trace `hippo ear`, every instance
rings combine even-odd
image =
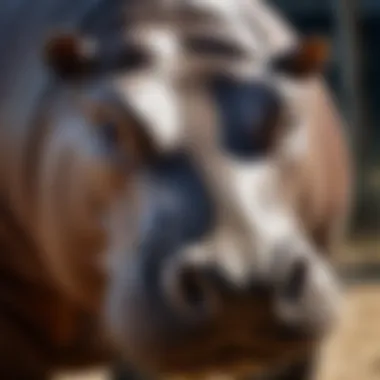
[[[80,76],[92,69],[96,62],[98,54],[98,50],[95,41],[74,33],[70,33],[60,32],[62,33],[57,33],[48,38],[44,46],[44,58],[49,67],[58,75],[65,78],[71,78]]]
[[[322,72],[329,57],[329,47],[327,42],[325,39],[318,37],[306,37],[292,50],[284,53],[277,57],[276,56],[272,62],[273,69],[295,78],[302,78]]]

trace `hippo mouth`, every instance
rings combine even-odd
[[[250,298],[249,301],[226,293],[224,298],[224,302],[210,318],[207,323],[197,324],[197,320],[184,328],[182,324],[176,325],[175,319],[168,320],[164,315],[160,319],[156,312],[156,320],[151,319],[144,321],[142,315],[149,316],[153,314],[146,312],[139,315],[139,326],[146,326],[140,330],[133,329],[133,336],[129,336],[134,342],[133,346],[124,346],[127,358],[137,367],[160,377],[180,377],[193,378],[204,377],[220,373],[236,376],[251,375],[259,374],[274,370],[303,359],[311,354],[324,335],[323,331],[298,323],[291,326],[278,318],[273,311],[271,299],[263,293],[261,297]]]
[[[232,376],[236,376],[253,375],[265,373],[297,361],[305,357],[305,352],[306,346],[289,347],[280,355],[273,354],[273,352],[265,351],[258,352],[257,348],[237,347],[229,346],[212,353],[180,360],[159,371],[161,373],[168,377],[204,378],[208,376],[221,373]]]
[[[184,349],[162,349],[162,356],[156,358],[154,367],[156,372],[168,377],[204,378],[207,376],[220,373],[237,376],[260,374],[302,359],[312,351],[319,339],[308,336],[297,336],[291,332],[280,329],[274,329],[268,333],[260,337],[256,334],[250,339],[246,337],[240,341],[220,344],[206,345],[201,342],[195,342]]]

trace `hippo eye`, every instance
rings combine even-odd
[[[84,104],[84,111],[94,127],[101,149],[112,159],[119,165],[130,167],[146,163],[154,158],[156,154],[156,150],[151,137],[147,134],[145,126],[135,114],[125,105],[114,98],[103,101],[89,102]]]

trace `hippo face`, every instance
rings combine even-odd
[[[210,1],[205,2],[159,3],[145,7],[143,3],[130,10],[130,23],[115,54],[111,56],[100,44],[80,36],[58,36],[50,40],[47,51],[50,64],[61,77],[61,82],[52,92],[47,123],[51,136],[47,151],[67,175],[67,193],[63,195],[81,223],[82,231],[65,225],[71,236],[83,234],[83,226],[88,224],[87,234],[70,254],[52,264],[67,268],[67,281],[89,282],[84,273],[102,273],[102,280],[94,279],[101,289],[96,291],[111,339],[132,363],[155,372],[170,374],[224,370],[232,372],[242,366],[259,370],[298,356],[317,342],[328,331],[337,314],[338,286],[320,248],[314,244],[298,212],[300,170],[309,152],[313,84],[323,57],[322,45],[311,41],[295,43],[283,35],[272,36],[268,11],[261,2],[227,1]],[[81,246],[96,252],[96,268],[88,265],[95,255],[75,256]],[[94,232],[103,239],[90,247],[82,242],[90,242]],[[75,153],[75,165],[70,163],[70,151]],[[44,232],[41,239],[46,243],[51,236]],[[69,209],[61,213],[63,221]]]

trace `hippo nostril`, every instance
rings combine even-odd
[[[192,309],[199,309],[204,308],[206,300],[206,287],[207,285],[201,275],[193,268],[184,268],[179,276],[179,291],[185,304]]]
[[[167,282],[167,293],[169,304],[184,316],[192,318],[204,318],[209,315],[215,305],[215,293],[207,269],[191,265],[184,265],[171,270],[170,282]]]
[[[295,263],[292,267],[282,290],[282,297],[288,301],[295,302],[299,300],[302,295],[306,282],[307,277],[308,269],[307,265],[305,261],[300,259]]]

